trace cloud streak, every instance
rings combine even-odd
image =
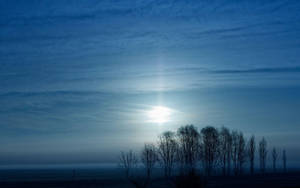
[[[241,74],[245,73],[249,74],[264,73],[299,73],[300,71],[300,67],[279,67],[277,68],[265,68],[247,69],[244,70],[240,69],[236,69],[220,70],[212,71],[213,73],[222,74]]]

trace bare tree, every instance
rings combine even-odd
[[[173,167],[176,161],[177,141],[176,143],[175,134],[172,132],[168,131],[159,136],[158,147],[158,153],[160,161],[164,169],[165,178],[166,177],[170,177],[172,172]]]
[[[287,172],[286,163],[287,159],[286,154],[286,150],[283,150],[282,158],[283,160],[283,168],[284,172]]]
[[[220,150],[220,160],[222,168],[222,172],[225,177],[226,174],[230,174],[231,162],[231,153],[232,145],[231,147],[232,141],[232,140],[230,132],[228,128],[224,127],[222,127],[219,136],[219,140],[220,146],[219,144]]]
[[[132,174],[133,169],[136,168],[138,161],[138,159],[135,153],[131,150],[129,152],[125,153],[126,152],[121,152],[120,159],[120,165],[125,171],[126,178],[130,178]]]
[[[231,133],[232,139],[232,154],[233,170],[235,175],[237,175],[239,171],[238,158],[239,141],[239,135],[237,131],[232,131],[232,135]]]
[[[193,125],[185,125],[187,126],[179,127],[177,135],[178,135],[179,147],[178,152],[179,160],[181,163],[183,168],[181,172],[191,174],[195,173],[195,171],[197,160],[199,155],[200,135],[197,130]]]
[[[266,166],[267,150],[267,143],[264,137],[263,137],[259,144],[259,151],[260,165],[260,169],[262,173],[265,173]]]
[[[139,162],[137,156],[134,152],[130,150],[129,152],[125,153],[126,152],[121,152],[120,159],[120,165],[125,171],[125,176],[129,182],[133,184],[136,188],[146,188],[149,184],[150,180],[150,176],[156,160],[157,160],[157,155],[156,157],[155,149],[153,145],[145,145],[141,155],[141,161],[144,166],[145,167],[147,176],[144,178],[140,176],[135,175],[133,171],[137,168],[138,162]]]
[[[274,147],[272,151],[272,156],[273,168],[273,172],[276,172],[276,164],[278,156],[278,154],[275,147]]]
[[[141,154],[141,161],[144,166],[146,170],[147,179],[149,180],[151,176],[152,171],[154,166],[158,160],[158,155],[157,155],[155,146],[152,144],[145,144]]]
[[[240,132],[238,136],[238,156],[239,174],[242,174],[243,170],[243,165],[245,161],[246,155],[245,144],[245,140],[242,132]]]
[[[231,163],[232,159],[231,161],[232,151],[232,136],[229,131],[229,134],[227,138],[227,142],[226,140],[227,144],[227,174],[230,175],[231,169]]]
[[[219,133],[219,139],[220,143],[219,148],[220,160],[223,176],[227,175],[226,174],[226,168],[227,158],[226,160],[227,155],[226,151],[227,147],[226,140],[226,133],[230,131],[227,128],[223,127],[222,127]]]
[[[185,161],[185,154],[183,149],[180,143],[178,141],[178,145],[176,153],[176,161],[178,165],[180,174],[180,176],[184,176],[185,175],[185,171],[186,167],[184,166],[186,166]]]
[[[203,128],[201,131],[203,142],[203,153],[204,157],[203,159],[205,171],[208,176],[211,175],[212,171],[213,171],[217,161],[218,155],[219,138],[219,134],[217,130],[213,127],[210,126]]]
[[[250,168],[250,172],[253,176],[254,170],[254,161],[256,148],[255,139],[254,135],[252,135],[248,143],[248,148],[247,146],[249,161]]]

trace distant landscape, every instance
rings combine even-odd
[[[300,169],[294,168],[288,169],[286,152],[283,148],[281,156],[275,147],[270,151],[267,146],[267,141],[263,137],[257,145],[253,134],[249,139],[244,137],[242,132],[236,130],[232,131],[225,127],[218,129],[210,126],[202,128],[200,131],[193,125],[181,126],[176,132],[167,131],[158,136],[158,142],[145,144],[144,148],[139,152],[135,152],[131,150],[127,152],[121,152],[120,156],[120,160],[118,164],[57,165],[41,165],[5,168],[0,170],[0,183],[1,187],[13,188],[14,187],[131,187],[142,188],[151,187],[200,187],[268,187],[284,187],[295,188],[300,186]],[[273,168],[267,168],[265,163],[271,163]]]
[[[50,188],[62,188],[60,187],[69,188],[92,188],[105,187],[109,188],[111,187],[115,188],[124,187],[134,187],[131,183],[126,180],[120,170],[115,168],[111,169],[98,169],[77,169],[77,178],[72,178],[72,170],[68,169],[48,170],[47,169],[41,170],[0,170],[1,177],[8,178],[7,180],[1,181],[0,186],[4,188],[20,188],[18,187],[33,188],[43,187]],[[221,176],[211,178],[207,180],[206,187],[225,187],[223,188],[232,187],[262,187],[299,188],[299,180],[300,174],[298,170],[294,171],[296,172],[290,171],[284,174],[280,173],[276,174],[271,173],[264,176],[259,175],[249,176],[246,175],[237,177],[233,176],[225,178]],[[152,184],[148,187],[174,187],[173,185],[160,178],[154,178]]]

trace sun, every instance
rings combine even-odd
[[[147,112],[147,115],[149,119],[149,122],[156,123],[165,123],[169,121],[170,121],[171,113],[172,115],[172,110],[169,108],[162,106],[153,106],[151,110]]]

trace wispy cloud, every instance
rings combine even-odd
[[[274,68],[270,67],[268,68],[263,68],[245,69],[234,69],[222,70],[218,70],[212,71],[213,73],[224,74],[235,74],[252,73],[286,73],[299,73],[300,71],[300,67],[282,67]]]

